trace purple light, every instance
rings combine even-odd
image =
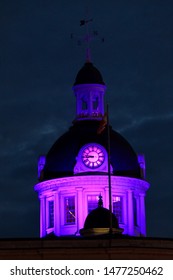
[[[107,153],[104,147],[100,145],[97,143],[88,143],[80,150],[76,158],[77,162],[74,168],[74,174],[85,172],[95,172],[95,170],[99,171],[100,172],[108,172]],[[111,171],[113,171],[112,167],[111,166]]]
[[[105,85],[97,84],[83,84],[79,85],[75,85],[73,88],[74,93],[76,97],[76,118],[79,120],[83,120],[87,119],[94,120],[92,119],[101,120],[104,115],[104,95],[106,90],[106,86]]]
[[[97,143],[88,143],[81,148],[76,158],[76,163],[73,170],[74,176],[55,179],[41,182],[35,186],[35,190],[38,194],[40,201],[40,237],[43,237],[53,232],[56,236],[69,235],[74,235],[79,234],[80,229],[83,228],[85,220],[90,210],[97,206],[96,199],[100,193],[103,199],[103,204],[105,208],[109,209],[109,198],[108,161],[108,157],[106,149]],[[117,216],[119,222],[119,226],[123,229],[123,234],[127,234],[133,236],[146,236],[145,205],[145,195],[150,185],[145,180],[145,160],[143,155],[138,155],[138,162],[140,169],[140,174],[142,179],[116,176],[111,175],[111,189],[113,205],[113,211]],[[104,114],[104,96],[106,87],[98,70],[86,64],[82,71],[89,67],[96,72],[99,77],[99,84],[81,84],[81,79],[83,82],[83,74],[78,76],[73,89],[76,99],[76,120],[103,120]],[[45,157],[39,157],[38,168],[38,177],[40,180],[44,177],[43,174],[45,163]],[[113,175],[113,169],[110,165],[110,171]],[[103,175],[95,175],[98,172]],[[87,173],[90,175],[85,175]]]
[[[50,180],[39,183],[35,186],[35,190],[38,194],[40,201],[40,238],[52,232],[57,236],[66,235],[76,235],[83,226],[88,213],[89,202],[88,197],[94,196],[97,197],[101,193],[103,200],[103,204],[105,208],[109,209],[108,180],[107,175],[92,175],[86,176],[75,176]],[[120,228],[124,229],[123,234],[128,234],[133,236],[146,235],[145,206],[145,194],[149,187],[149,183],[143,180],[139,179],[115,176],[111,176],[112,194],[113,202],[118,202],[121,198],[122,216],[122,221],[120,218]],[[75,222],[73,218],[73,223],[65,223],[65,199],[69,198],[74,197],[74,208],[72,213],[75,217]],[[49,222],[50,212],[49,201],[54,201],[54,227],[49,228]],[[134,211],[136,212],[138,222],[136,226],[134,219]],[[133,201],[135,196],[136,202],[136,211]]]

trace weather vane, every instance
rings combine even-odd
[[[96,38],[97,36],[98,38],[98,32],[95,30],[91,32],[89,30],[89,24],[94,21],[93,20],[92,18],[90,19],[84,19],[80,20],[80,26],[84,26],[85,24],[86,28],[86,34],[83,36],[79,36],[81,37],[76,38],[72,32],[71,37],[71,39],[77,39],[77,43],[78,45],[82,45],[82,43],[86,44],[86,60],[87,62],[91,62],[91,49],[90,42]],[[104,43],[104,38],[100,38],[102,43],[103,41]]]

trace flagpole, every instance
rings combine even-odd
[[[111,178],[110,161],[110,133],[109,118],[109,114],[108,103],[107,105],[107,140],[108,144],[107,142],[108,148],[108,178],[109,194],[109,206],[110,216],[109,225],[110,225],[109,229],[109,233],[112,234],[112,197],[111,182]]]

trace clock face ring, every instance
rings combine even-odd
[[[89,167],[87,168],[93,168],[91,169],[97,168],[102,165],[105,159],[105,157],[104,153],[102,149],[96,145],[87,145],[89,146],[85,147],[82,153],[82,160],[85,166]]]

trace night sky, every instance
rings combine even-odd
[[[173,0],[119,0],[97,1],[37,0],[0,0],[0,7],[0,163],[0,237],[39,237],[39,201],[33,188],[37,181],[37,159],[40,154],[46,154],[55,141],[70,127],[75,115],[75,98],[72,91],[72,87],[77,73],[85,61],[85,45],[78,46],[77,42],[79,37],[85,35],[85,27],[80,25],[80,20],[84,18],[88,5],[89,17],[94,19],[89,29],[98,31],[97,40],[92,41],[92,60],[94,64],[100,71],[107,86],[106,103],[109,102],[110,121],[113,128],[124,136],[133,147],[135,151],[144,153],[146,158],[147,178],[151,185],[146,197],[147,235],[153,237],[173,237],[173,106]],[[70,33],[74,33],[74,40],[70,38]],[[105,42],[101,43],[101,37],[105,37]]]

